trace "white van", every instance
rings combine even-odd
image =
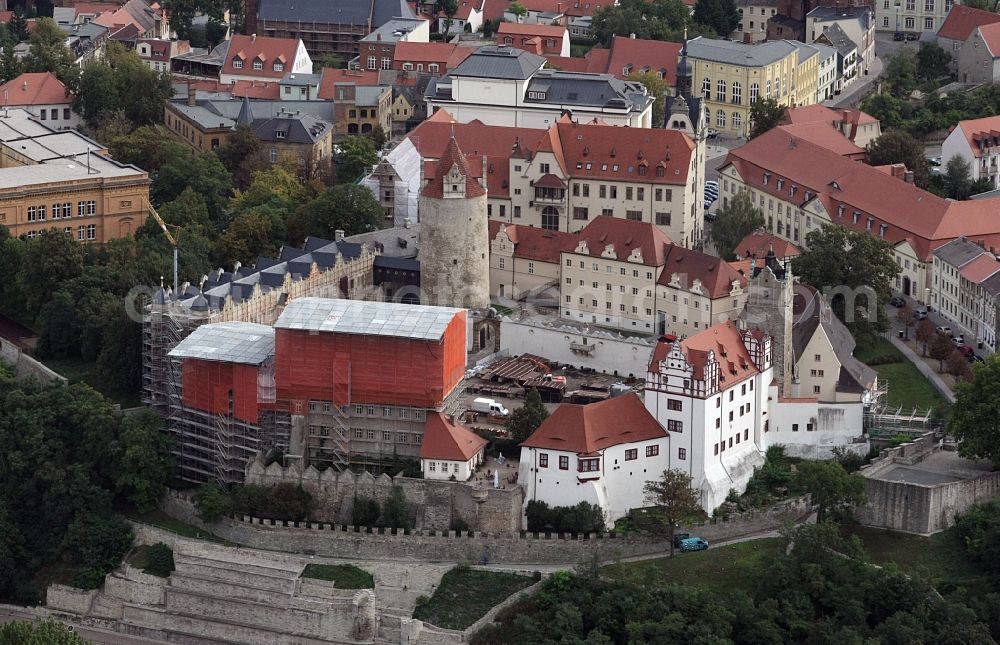
[[[505,417],[509,416],[509,412],[501,403],[489,398],[477,398],[474,399],[470,408],[472,410],[478,412]]]

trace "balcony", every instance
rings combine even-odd
[[[578,354],[589,356],[591,355],[595,346],[588,344],[584,343],[570,342],[570,349],[573,353]]]

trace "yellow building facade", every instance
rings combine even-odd
[[[794,107],[813,104],[816,100],[820,57],[815,49],[805,44],[788,41],[770,41],[754,45],[700,37],[688,41],[688,56],[692,66],[692,93],[699,93],[704,98],[708,126],[727,136],[746,136],[751,129],[750,110],[756,101],[770,98],[785,106]]]

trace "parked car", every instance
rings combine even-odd
[[[928,310],[926,307],[922,307],[915,310],[915,318],[918,320],[923,320],[927,318],[928,314]]]
[[[706,208],[704,219],[709,222],[714,222],[717,218],[716,214],[708,212]]]
[[[706,550],[709,546],[708,542],[702,538],[698,537],[690,537],[681,541],[680,550],[684,552]]]
[[[718,186],[706,186],[704,192],[705,195],[708,196],[717,197],[719,192]]]
[[[968,362],[974,362],[975,353],[972,347],[968,345],[964,345],[960,347],[959,346],[958,351],[970,361]]]
[[[709,180],[704,183],[706,184],[705,185],[706,189],[712,187],[710,188],[714,188],[718,191],[719,185],[718,181],[714,180]]]
[[[707,138],[710,139],[714,139],[718,137],[718,131],[710,127],[707,131]]]
[[[963,335],[952,336],[952,341],[955,346],[959,348],[965,345],[965,341]]]
[[[906,303],[904,299],[900,297],[895,297],[890,298],[889,303],[892,307],[900,308],[904,307]]]
[[[489,398],[478,397],[474,399],[470,408],[471,410],[496,416],[506,417],[509,416],[509,412],[501,403]]]
[[[919,36],[920,35],[914,32],[907,32],[905,38],[906,41],[914,41],[918,40]]]
[[[928,157],[927,160],[930,165],[938,167],[942,165],[942,156],[937,156],[935,157]]]
[[[971,357],[970,358],[970,362],[974,363],[979,362],[979,363],[986,362],[984,358],[978,354],[973,353]]]
[[[953,335],[950,326],[937,326],[935,329],[936,333],[948,335],[950,337]]]
[[[902,32],[898,31],[894,33],[893,38],[894,41],[905,41],[906,35]]]
[[[673,540],[675,548],[680,548],[683,541],[690,538],[690,534],[686,533],[674,533]]]

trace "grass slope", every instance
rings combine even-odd
[[[343,589],[374,589],[374,580],[372,574],[353,565],[340,565],[308,564],[302,573],[302,577],[335,582],[336,588]]]
[[[512,594],[533,584],[533,578],[511,573],[477,570],[459,566],[446,573],[430,599],[417,605],[412,617],[446,629],[463,630],[471,625]]]

